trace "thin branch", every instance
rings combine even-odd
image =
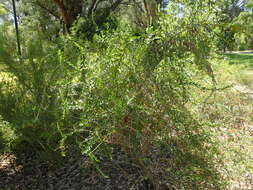
[[[93,0],[88,12],[88,17],[90,17],[93,13],[96,8],[98,1],[99,0]]]
[[[145,11],[141,5],[140,6],[140,2],[139,4],[136,0],[133,0],[134,3],[141,12],[145,12]]]
[[[61,19],[59,15],[55,14],[54,12],[43,5],[39,2],[38,1],[36,2],[30,2],[33,4],[38,6],[42,9],[46,11],[53,16],[60,20]]]
[[[117,8],[124,0],[119,0],[115,2],[115,4],[114,2],[110,8],[111,11],[115,11]]]
[[[105,8],[103,13],[102,18],[105,18],[109,16],[111,12],[116,10],[118,7],[124,0],[118,0],[109,7]]]

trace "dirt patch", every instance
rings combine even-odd
[[[124,190],[128,189],[135,190],[154,190],[153,186],[142,176],[141,171],[137,166],[130,162],[122,152],[118,152],[112,161],[104,160],[101,171],[106,171],[105,174],[109,177],[102,176],[97,170],[92,167],[88,161],[87,157],[83,156],[77,159],[73,159],[56,169],[51,168],[45,163],[34,164],[32,160],[33,158],[29,156],[25,156],[21,159],[18,160],[13,154],[0,155],[0,189],[17,190],[90,190]]]
[[[225,53],[234,54],[253,54],[253,50],[246,50],[242,51],[228,51]]]
[[[239,92],[247,95],[253,98],[253,90],[249,88],[246,86],[240,84],[236,84],[233,86],[234,90],[239,91]]]

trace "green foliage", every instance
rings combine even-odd
[[[235,43],[234,44],[236,48],[237,49],[241,50],[250,49],[253,47],[252,35],[253,27],[252,23],[253,19],[252,10],[252,1],[247,1],[243,3],[245,7],[238,16],[234,18],[232,22],[230,24],[231,31],[236,35],[234,35],[235,39]]]
[[[135,37],[135,32],[128,26],[113,32],[105,32],[94,37],[92,42],[69,38],[79,50],[79,57],[76,69],[76,81],[67,81],[66,86],[74,86],[79,81],[78,91],[74,94],[68,89],[61,89],[64,101],[64,119],[69,122],[74,112],[77,119],[70,132],[61,130],[63,138],[61,146],[67,149],[69,145],[65,140],[72,136],[76,139],[83,153],[88,155],[95,163],[99,160],[100,155],[106,152],[110,158],[110,151],[105,151],[118,144],[125,153],[142,169],[144,175],[157,187],[162,183],[170,182],[178,189],[183,189],[190,186],[191,189],[222,189],[222,181],[213,164],[213,157],[217,152],[214,139],[208,124],[202,122],[196,118],[186,106],[191,96],[190,90],[195,85],[192,76],[199,68],[213,77],[209,61],[212,46],[211,33],[207,34],[208,14],[195,15],[194,19],[190,17],[191,11],[185,11],[185,18],[180,18],[175,15],[162,18],[156,27],[147,29],[146,33]],[[157,158],[165,152],[170,155],[170,159],[166,159],[165,166],[166,170],[161,168],[157,172],[154,168],[158,161],[152,157]],[[157,178],[159,172],[163,172],[161,177]],[[62,59],[68,59],[65,55]]]
[[[119,24],[119,22],[116,16],[111,15],[107,17],[102,19],[101,17],[100,19],[95,21],[94,18],[81,18],[83,17],[78,18],[75,24],[72,28],[72,33],[76,35],[76,37],[81,38],[88,40],[92,40],[94,36],[95,35],[99,34],[103,31],[111,32],[117,28]]]
[[[18,134],[18,138],[15,144],[16,145],[28,144],[32,149],[39,151],[50,151],[54,152],[58,146],[58,142],[60,138],[60,134],[57,127],[58,123],[57,122],[61,120],[61,110],[58,103],[58,90],[61,86],[61,79],[71,80],[71,67],[60,60],[60,52],[58,49],[58,45],[47,41],[38,33],[30,34],[30,39],[26,40],[25,48],[23,48],[23,55],[22,60],[19,60],[12,51],[9,44],[10,40],[5,40],[6,36],[1,36],[2,41],[0,49],[0,63],[4,69],[4,71],[11,74],[9,76],[10,80],[15,82],[14,87],[8,80],[4,83],[2,83],[0,100],[1,102],[0,108],[2,116],[14,126],[18,126],[13,130]],[[3,77],[3,72],[0,73]]]
[[[11,146],[14,140],[17,138],[10,123],[6,121],[5,122],[0,114],[0,153],[7,152],[11,151]]]
[[[6,14],[6,11],[0,3],[0,16]]]
[[[219,15],[217,24],[218,23],[216,27],[217,41],[217,45],[219,49],[224,51],[229,50],[233,50],[235,49],[237,44],[236,41],[236,35],[240,29],[240,27],[236,26],[233,22],[238,19],[239,15],[244,12],[245,6],[245,1],[233,0],[225,0],[216,3],[216,14]]]
[[[7,72],[13,83],[6,82],[1,86],[0,101],[0,113],[14,130],[18,137],[15,141],[15,146],[24,143],[37,153],[42,152],[48,155],[74,156],[80,154],[86,154],[99,172],[106,176],[106,171],[99,170],[99,160],[103,156],[110,160],[113,148],[118,145],[142,171],[144,176],[158,189],[161,184],[178,189],[224,189],[223,180],[214,162],[219,152],[211,124],[203,121],[198,115],[194,113],[190,106],[194,97],[194,89],[214,89],[215,79],[210,62],[215,55],[213,51],[215,34],[213,30],[216,23],[216,17],[207,1],[187,2],[183,0],[184,10],[176,3],[172,3],[168,11],[170,15],[161,15],[152,26],[137,32],[133,27],[112,17],[99,27],[91,20],[79,20],[73,28],[73,35],[62,37],[56,37],[52,40],[45,34],[44,27],[35,22],[29,25],[30,29],[23,33],[22,57],[16,56],[14,39],[8,36],[8,32],[3,32],[0,37],[0,65],[5,69],[0,75]],[[203,76],[208,75],[209,88],[196,82],[194,76]],[[88,23],[88,29],[83,27]]]
[[[253,55],[251,51],[246,51],[243,53],[231,54],[227,54],[225,55],[227,58],[230,64],[234,64],[239,65],[246,67],[253,67],[253,61],[252,63],[253,57]]]

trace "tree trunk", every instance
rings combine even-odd
[[[83,1],[81,0],[54,0],[54,1],[58,7],[60,12],[60,14],[64,22],[64,32],[65,34],[69,34],[70,33],[70,29],[72,26],[77,17],[81,14],[83,5]]]

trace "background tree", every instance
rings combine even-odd
[[[240,13],[244,11],[246,1],[244,0],[225,0],[217,4],[216,11],[217,16],[218,14],[219,22],[218,20],[219,25],[217,34],[219,35],[218,46],[221,49],[225,52],[227,49],[231,50],[234,48],[235,44],[235,31],[234,31],[232,26],[233,22],[240,14]]]
[[[236,43],[238,48],[241,49],[252,49],[253,47],[253,34],[252,36],[253,30],[253,1],[251,0],[250,0],[245,4],[245,8],[244,11],[240,13],[240,14],[234,21],[232,25],[233,29],[236,34]]]

